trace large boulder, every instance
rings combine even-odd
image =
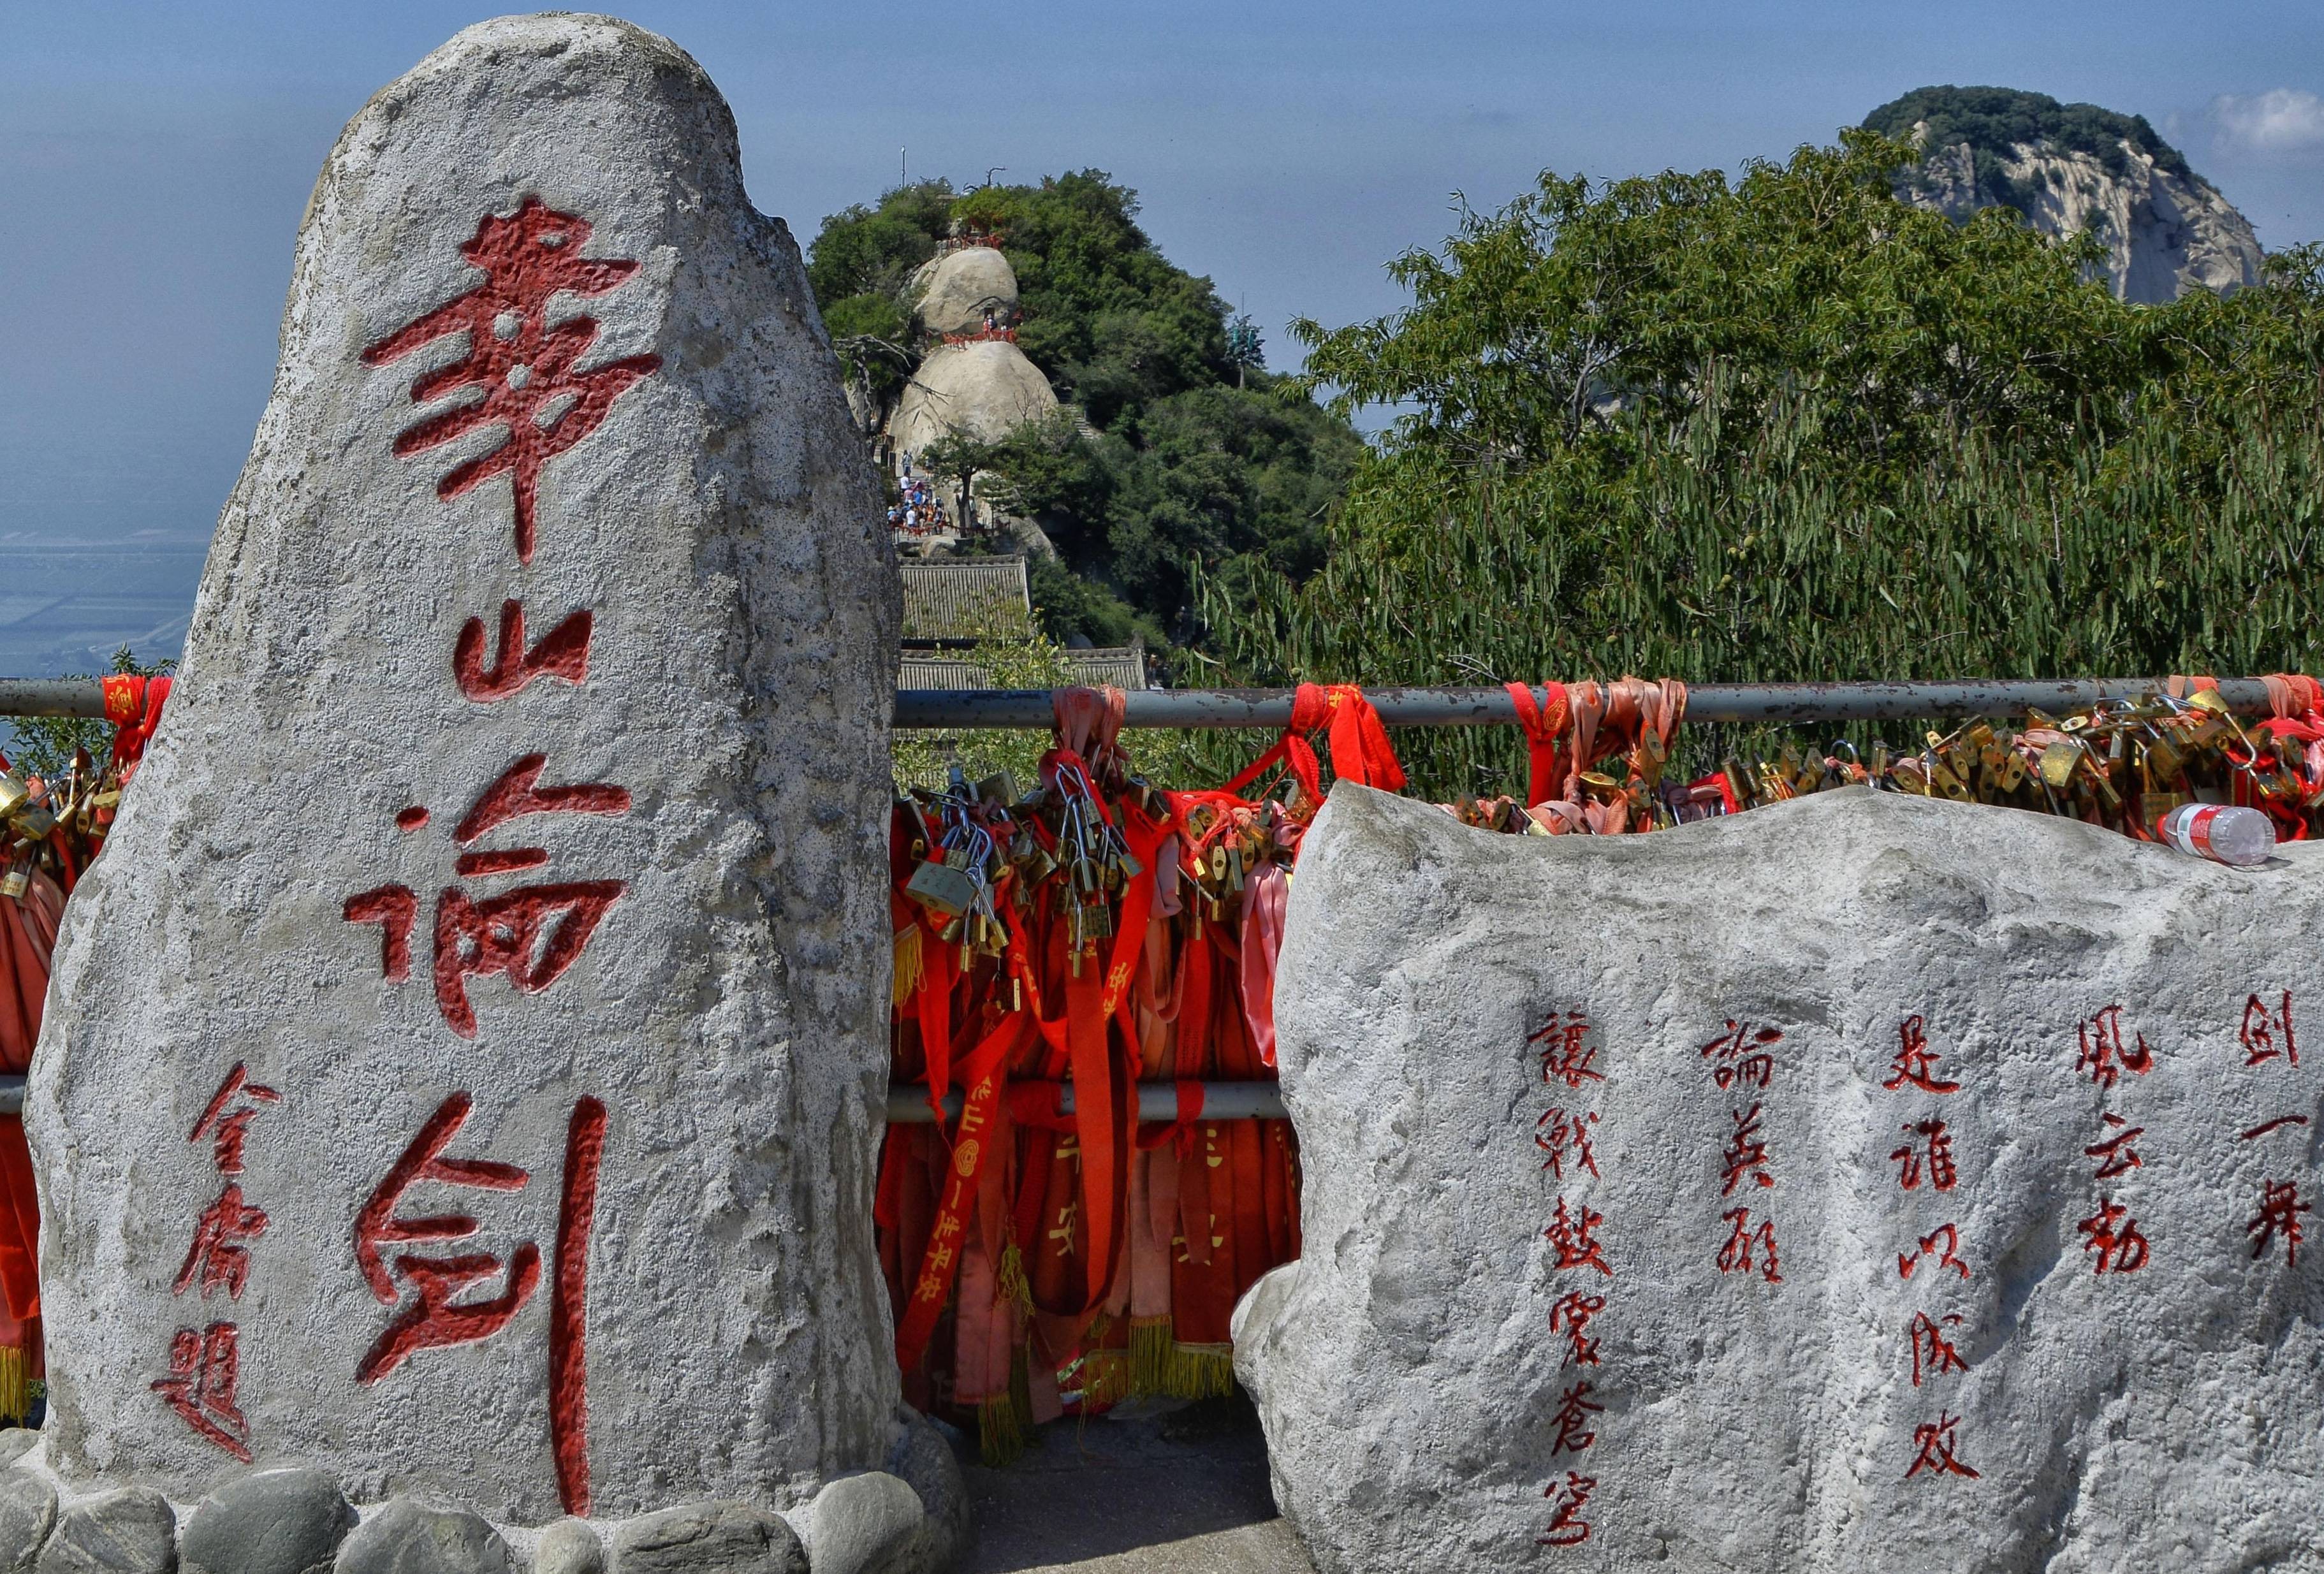
[[[255,1464],[318,1466],[361,1501],[407,1493],[524,1524],[721,1497],[776,1510],[886,1458],[898,1390],[870,1216],[887,1050],[886,822],[896,591],[871,474],[789,232],[746,199],[729,110],[695,61],[666,41],[612,19],[560,14],[472,27],[372,99],[329,154],[301,227],[273,397],[217,532],[169,713],[99,864],[69,912],[28,1109],[44,1211],[52,1465],[78,1490],[134,1479],[191,1502]]]
[[[1851,789],[1640,838],[1500,838],[1464,828],[1440,810],[1342,785],[1308,837],[1294,887],[1276,999],[1284,1094],[1302,1140],[1304,1257],[1256,1285],[1237,1313],[1237,1368],[1259,1402],[1280,1505],[1323,1571],[1580,1568],[1661,1574],[2315,1569],[2324,1537],[2324,1245],[2314,1233],[2324,1001],[2306,971],[2324,925],[2324,850],[2300,844],[2263,870],[2233,870],[2061,819]]]
[[[902,392],[889,429],[899,452],[918,455],[945,434],[961,434],[981,442],[998,441],[1019,426],[1047,418],[1058,409],[1058,401],[1042,373],[1011,343],[1001,339],[938,346],[928,354]]]
[[[1020,301],[1012,267],[1000,249],[973,244],[945,253],[925,270],[924,290],[917,301],[916,313],[924,330],[933,334],[971,334],[983,329],[985,313],[990,310],[1000,327],[1012,325]],[[923,281],[916,275],[916,287]]]

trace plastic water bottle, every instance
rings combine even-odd
[[[2276,841],[2273,826],[2265,815],[2253,808],[2199,803],[2181,805],[2167,812],[2156,822],[2157,839],[2179,850],[2232,866],[2251,867],[2264,863],[2273,852]]]

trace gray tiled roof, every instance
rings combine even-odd
[[[979,634],[1025,620],[1030,610],[1026,561],[1022,557],[906,562],[899,564],[903,593],[903,638],[922,639]],[[906,686],[954,686],[935,684]]]
[[[1125,648],[1078,649],[1064,652],[1067,678],[1076,685],[1142,689],[1146,686],[1145,655],[1142,644]],[[898,687],[927,689],[980,689],[992,686],[985,671],[969,656],[914,651],[901,653]]]

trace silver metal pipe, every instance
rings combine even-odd
[[[105,712],[102,685],[97,679],[0,679],[0,716],[103,718]]]
[[[1720,685],[1691,686],[1684,719],[1696,723],[1808,723],[2021,714],[2031,707],[2059,715],[2105,699],[2137,696],[2151,692],[2158,680],[2126,678],[2083,680],[1980,680]],[[1280,730],[1289,724],[1294,695],[1285,689],[1135,690],[1126,695],[1126,727]],[[1047,728],[1054,719],[1048,690],[899,690],[894,715],[897,726],[926,729]],[[1365,694],[1386,723],[1397,726],[1514,725],[1517,719],[1513,701],[1503,688],[1366,688]],[[2220,695],[2237,713],[2264,715],[2270,710],[2264,686],[2258,679],[2220,679]]]
[[[1287,1119],[1277,1084],[1270,1082],[1214,1082],[1204,1083],[1203,1119]],[[924,1084],[891,1085],[888,1095],[887,1118],[890,1124],[923,1124],[934,1121]],[[1171,1122],[1177,1118],[1176,1092],[1173,1083],[1139,1083],[1139,1118],[1147,1122]],[[963,1093],[955,1088],[943,1100],[946,1118],[957,1118],[964,1104]],[[1072,1113],[1076,1106],[1071,1083],[1059,1084],[1062,1113]]]
[[[0,1075],[0,1114],[22,1114],[27,1078],[21,1075]]]
[[[2153,689],[2156,679],[2117,678],[2071,680],[1987,680],[1711,685],[1691,687],[1685,719],[1698,723],[1793,723],[2021,714],[2030,707],[2061,714],[2104,699],[2137,696]],[[1282,730],[1290,721],[1294,695],[1288,689],[1130,690],[1126,698],[1125,725],[1135,728]],[[1054,718],[1048,690],[900,690],[896,694],[894,719],[899,727],[925,730],[1047,729]],[[1397,726],[1515,725],[1515,704],[1502,688],[1367,688],[1365,692],[1385,723]],[[0,715],[102,717],[102,686],[96,679],[0,679]],[[2270,710],[2264,686],[2257,678],[2220,679],[2220,695],[2238,714],[2264,715]]]

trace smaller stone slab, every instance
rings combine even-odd
[[[682,1505],[641,1516],[621,1525],[613,1539],[616,1574],[807,1574],[810,1564],[797,1534],[783,1518],[743,1502],[716,1502]]]
[[[1283,1093],[1301,1138],[1304,1256],[1257,1284],[1237,1312],[1237,1370],[1259,1404],[1279,1507],[1328,1574],[1576,1569],[1636,1574],[2046,1574],[2316,1569],[2324,1539],[2324,991],[2312,965],[2324,928],[2324,846],[2296,843],[2264,870],[2235,870],[2063,819],[1849,789],[1639,838],[1513,838],[1472,832],[1438,809],[1342,784],[1304,844],[1275,992]]]
[[[307,1468],[263,1471],[217,1488],[197,1506],[187,1525],[180,1551],[180,1574],[308,1574],[329,1567],[339,1546],[357,1522],[357,1515],[330,1476]]]
[[[69,1508],[60,1515],[36,1560],[35,1574],[171,1574],[177,1567],[175,1513],[167,1499],[152,1488],[128,1487],[106,1493]]]

